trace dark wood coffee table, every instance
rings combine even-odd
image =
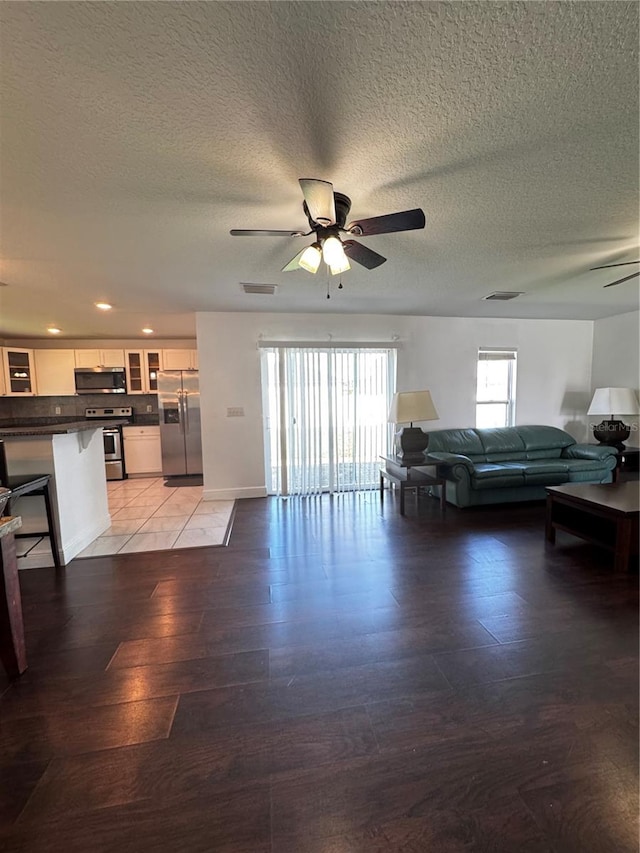
[[[632,555],[638,555],[639,520],[640,514],[640,492],[638,481],[630,481],[605,484],[575,484],[547,487],[546,540],[555,543],[556,530],[563,530],[614,552],[614,566],[616,570],[627,569]]]

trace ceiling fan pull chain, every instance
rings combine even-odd
[[[340,275],[340,280],[339,282],[338,289],[343,289],[343,285],[342,282],[341,277]]]
[[[328,273],[327,275],[327,297],[325,298],[329,299],[331,298],[330,293],[330,277]]]

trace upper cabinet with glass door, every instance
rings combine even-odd
[[[3,351],[3,363],[5,382],[5,394],[9,396],[27,396],[36,394],[34,370],[34,350],[5,347]]]
[[[128,393],[133,394],[157,393],[158,374],[161,368],[161,351],[143,350],[126,350],[125,355],[125,363]]]

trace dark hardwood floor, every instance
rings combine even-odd
[[[105,557],[74,562],[57,576],[52,569],[21,571],[29,670],[13,684],[0,674],[0,850],[15,853],[148,853],[456,853],[460,851],[624,853],[638,850],[638,571],[613,573],[611,555],[561,533],[555,547],[545,545],[543,503],[448,512],[442,521],[436,500],[424,497],[401,518],[394,499],[362,493],[333,498],[239,501],[230,547]]]

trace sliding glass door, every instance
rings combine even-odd
[[[379,455],[388,452],[391,436],[387,416],[395,385],[396,358],[394,348],[352,347],[307,347],[278,345],[261,348],[265,434],[267,488],[270,494],[304,495],[372,488],[378,485]]]

